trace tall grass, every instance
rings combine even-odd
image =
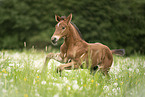
[[[48,64],[48,69],[44,74],[41,70],[47,53],[42,51],[38,51],[32,50],[26,51],[24,50],[23,52],[11,51],[0,51],[0,93],[1,97],[82,97],[131,97],[129,96],[136,97],[143,97],[145,94],[145,60],[145,56],[133,55],[135,56],[127,57],[122,57],[114,56],[114,62],[109,72],[110,78],[107,78],[100,73],[98,71],[94,76],[90,75],[90,71],[86,69],[82,70],[83,69],[73,70],[66,70],[62,72],[62,76],[60,78],[60,75],[56,73],[56,67],[61,64],[60,63],[54,60],[50,60]]]

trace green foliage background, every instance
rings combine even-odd
[[[55,14],[68,16],[71,12],[74,15],[72,20],[78,27],[82,33],[84,39],[88,42],[100,42],[108,46],[112,49],[124,48],[127,54],[131,54],[135,52],[140,52],[144,54],[145,44],[145,0],[79,0],[81,1],[75,0],[20,0],[0,0],[0,49],[16,49],[23,48],[23,43],[27,41],[28,47],[35,45],[35,47],[43,48],[47,45],[51,45],[50,38],[53,34],[56,22],[54,18]]]

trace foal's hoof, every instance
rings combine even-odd
[[[62,72],[63,69],[65,69],[61,66],[60,66],[58,67],[57,68],[57,73]]]

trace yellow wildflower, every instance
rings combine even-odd
[[[92,84],[94,81],[95,80],[91,80]]]
[[[3,69],[2,72],[6,73],[6,69]]]
[[[68,88],[71,86],[67,85],[67,89]]]
[[[95,85],[98,86],[98,84]]]
[[[123,82],[121,82],[121,85],[123,85]]]
[[[36,77],[39,78],[39,76]]]
[[[137,86],[137,81],[136,84]]]
[[[84,87],[86,87],[86,84],[84,84]]]
[[[7,69],[3,69],[2,72],[3,72]]]
[[[24,78],[24,81],[28,80],[26,79],[28,78]]]
[[[18,94],[18,90],[14,91],[17,93],[15,94]]]
[[[28,97],[28,94],[24,94],[24,97]]]

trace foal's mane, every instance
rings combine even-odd
[[[82,38],[80,39],[84,39],[82,37],[82,35],[78,27],[72,22],[70,22],[75,28],[80,36]]]
[[[77,26],[72,22],[70,22],[75,28],[80,36],[81,38],[82,39],[83,39],[82,34]],[[63,20],[66,19],[66,16],[61,16],[62,21]]]

